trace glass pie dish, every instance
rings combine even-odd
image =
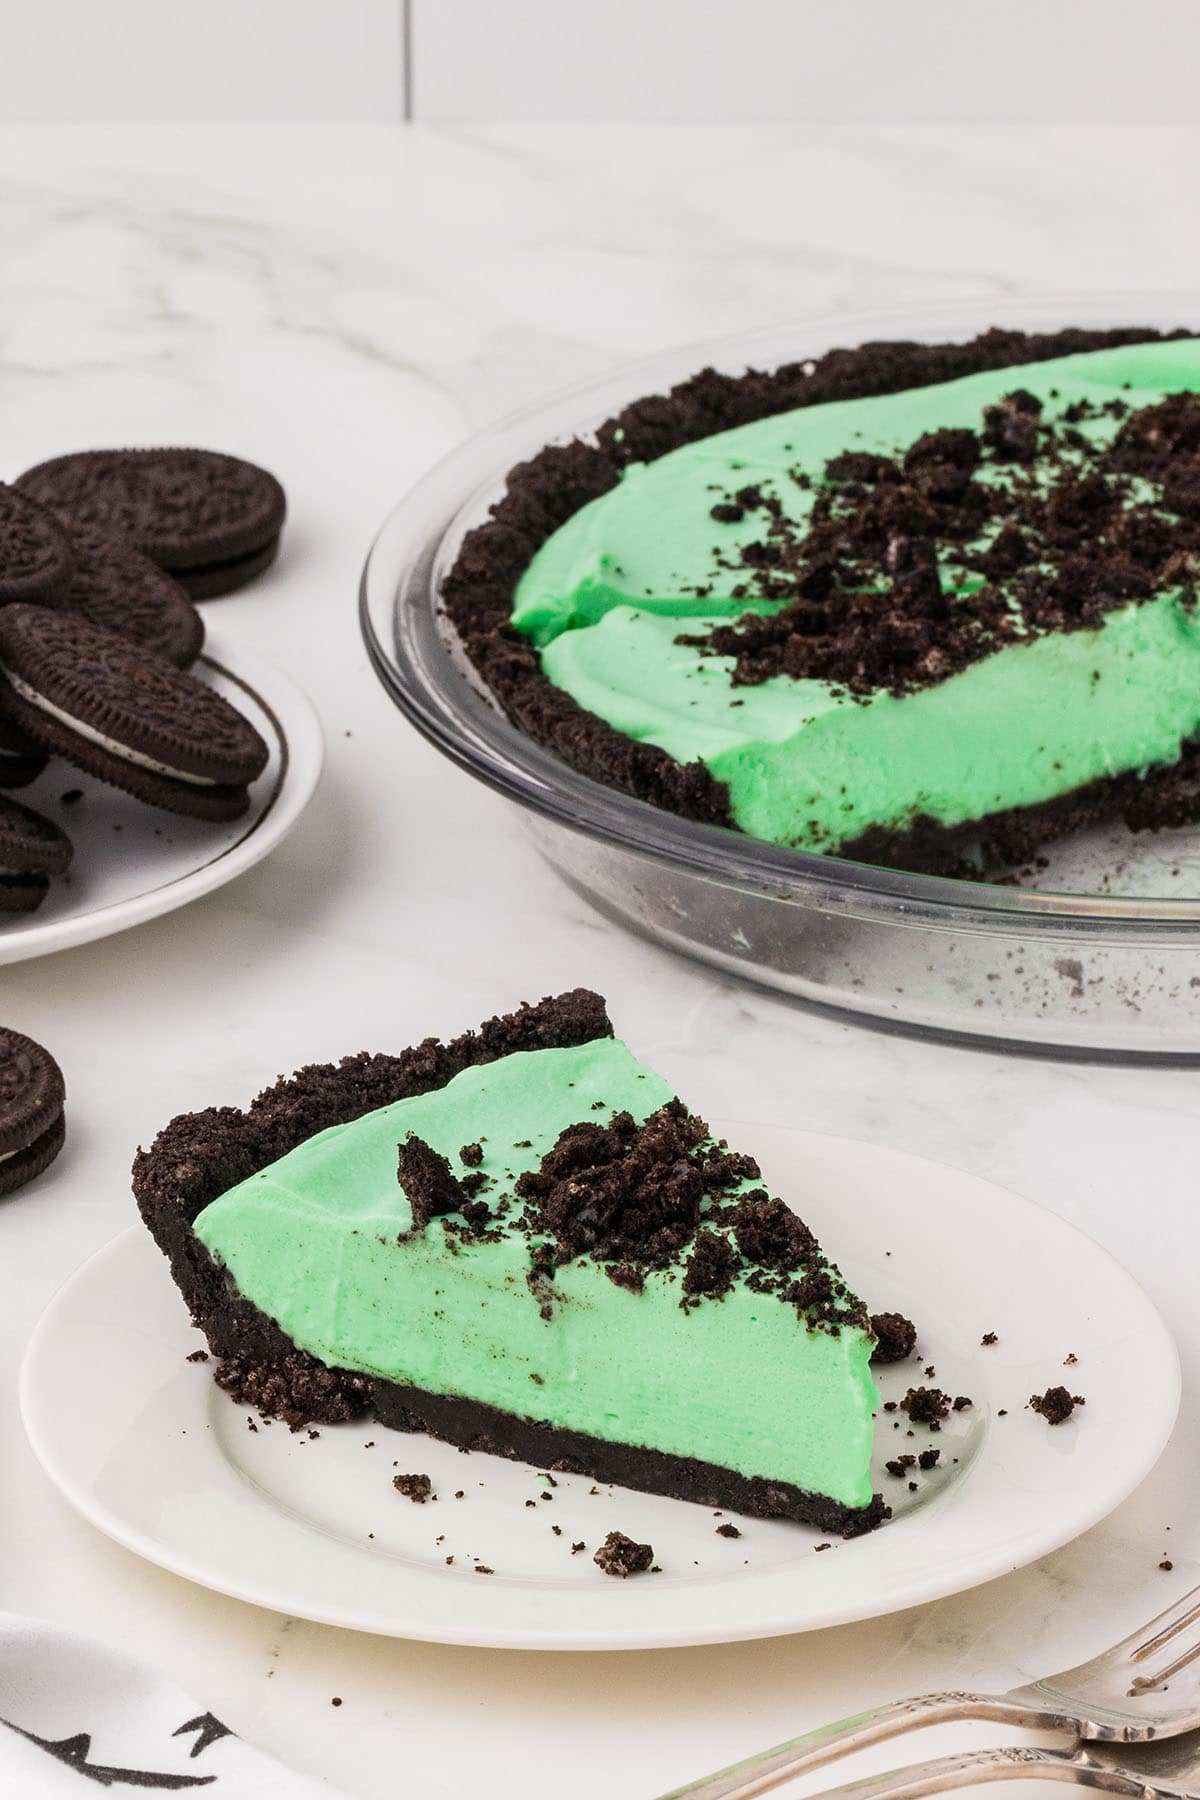
[[[515,805],[536,848],[565,881],[607,916],[650,939],[748,982],[878,1025],[1062,1054],[1200,1060],[1200,827],[1135,835],[1116,822],[1053,845],[1035,874],[1021,886],[908,874],[780,847],[668,813],[580,775],[514,727],[473,672],[438,599],[465,532],[485,518],[511,467],[549,443],[585,436],[634,398],[663,390],[708,364],[731,372],[801,360],[834,347],[893,337],[935,342],[970,338],[992,324],[1042,331],[1073,325],[1189,326],[1200,312],[1193,295],[1124,296],[973,302],[842,316],[674,350],[556,395],[473,437],[433,469],[391,512],[370,552],[361,583],[360,618],[372,665],[401,712],[443,753]]]

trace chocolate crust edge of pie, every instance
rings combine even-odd
[[[614,486],[625,464],[653,459],[704,437],[802,406],[896,392],[1072,354],[1191,337],[1194,332],[1131,326],[1101,330],[1071,328],[1045,335],[993,328],[967,343],[878,342],[829,352],[810,361],[732,376],[707,368],[667,392],[637,399],[597,429],[594,441],[552,445],[512,469],[490,519],[467,534],[444,584],[441,602],[467,656],[511,723],[581,774],[648,804],[697,822],[734,829],[727,790],[701,763],[682,764],[657,747],[632,741],[578,704],[543,675],[537,650],[510,625],[515,587],[539,547],[576,511]],[[830,854],[829,861],[865,863],[919,873],[974,879],[995,878],[1034,858],[1049,844],[1089,825],[1119,817],[1134,830],[1195,823],[1200,817],[1200,744],[1192,743],[1177,765],[1145,776],[1111,776],[1039,805],[1010,809],[953,828],[919,816],[902,832],[874,828]]]

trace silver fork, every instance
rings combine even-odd
[[[787,1780],[816,1769],[834,1759],[919,1728],[946,1722],[989,1721],[1016,1727],[1068,1733],[1075,1739],[1128,1744],[1187,1733],[1200,1725],[1200,1589],[1195,1589],[1171,1608],[1090,1662],[999,1695],[953,1691],[900,1700],[818,1729],[672,1791],[660,1800],[750,1800]],[[997,1758],[997,1773],[979,1775],[979,1779],[1003,1779],[1010,1761],[1034,1754],[1023,1750],[977,1754]],[[1072,1771],[1058,1777],[1077,1781],[1088,1765],[1062,1753],[1047,1751]],[[913,1793],[938,1791],[920,1786]]]
[[[1072,1751],[1013,1746],[954,1755],[869,1777],[813,1796],[813,1800],[922,1800],[926,1796],[1000,1780],[1056,1780],[1127,1796],[1132,1800],[1196,1800],[1200,1793],[1200,1732],[1179,1736],[1137,1741],[1082,1742]]]

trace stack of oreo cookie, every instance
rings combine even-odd
[[[204,644],[204,624],[193,600],[214,598],[244,585],[274,561],[285,512],[284,492],[273,476],[249,462],[205,450],[165,449],[82,452],[43,462],[0,489],[0,789],[19,789],[35,779],[53,754],[149,804],[196,819],[224,821],[238,817],[248,806],[248,787],[267,763],[267,747],[254,727],[229,702],[189,672]],[[71,845],[58,826],[0,793],[0,913],[32,910],[71,859]]]
[[[286,507],[284,492],[276,479],[257,465],[221,453],[192,449],[163,449],[78,452],[46,461],[26,471],[16,482],[22,494],[60,515],[118,537],[173,576],[193,599],[215,598],[240,588],[269,567],[277,553]]]

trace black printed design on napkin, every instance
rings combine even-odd
[[[197,1776],[110,1766],[90,1762],[91,1735],[83,1732],[62,1740],[49,1740],[0,1718],[0,1723],[97,1785],[109,1787],[122,1785],[149,1789],[178,1790],[215,1784],[216,1775]],[[191,1721],[174,1734],[197,1728],[210,1734],[201,1738],[191,1752],[193,1756],[209,1743],[229,1732],[209,1715],[204,1715],[199,1719]]]
[[[231,1730],[221,1722],[210,1712],[206,1712],[182,1724],[172,1735],[178,1737],[194,1731],[198,1734],[190,1753],[190,1758],[195,1758],[213,1743],[226,1736],[232,1735]]]

